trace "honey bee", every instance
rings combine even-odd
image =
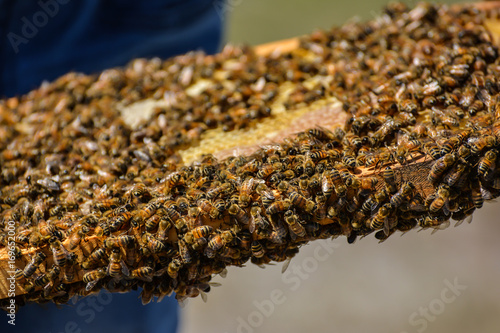
[[[95,230],[95,234],[98,236],[109,236],[111,232],[109,224],[106,217],[99,219],[98,225]]]
[[[143,244],[145,244],[148,249],[153,253],[158,253],[163,252],[166,250],[166,246],[152,235],[148,233],[145,233],[142,238]]]
[[[122,274],[126,276],[129,276],[129,270],[122,258],[122,256],[120,248],[113,248],[111,253],[109,257],[109,263],[107,269],[107,275],[108,275],[114,278],[119,278]]]
[[[249,231],[250,233],[254,233],[255,230],[257,225],[261,225],[262,218],[263,220],[264,218],[261,214],[261,208],[257,206],[253,206],[250,211],[251,219],[250,217],[249,227]]]
[[[273,203],[266,209],[266,213],[269,215],[276,214],[282,212],[283,212],[289,209],[291,205],[291,202],[288,200],[281,200]]]
[[[212,219],[216,219],[218,218],[220,214],[219,210],[212,205],[209,201],[205,199],[200,199],[197,204],[199,208],[201,213],[205,215],[209,215]]]
[[[70,251],[75,249],[81,242],[82,240],[91,230],[89,226],[85,224],[83,224],[79,226],[77,230],[72,232],[71,234],[68,238],[68,247]]]
[[[120,235],[122,236],[110,237],[106,238],[104,242],[104,245],[107,249],[111,249],[117,247],[121,247],[126,248],[130,246],[135,243],[135,239],[133,236],[127,235]]]
[[[459,139],[455,137],[453,137],[446,141],[441,147],[441,155],[443,156],[452,152],[459,143]]]
[[[134,267],[135,264],[137,259],[137,252],[135,246],[129,246],[125,251],[125,262],[128,266],[133,267]]]
[[[478,175],[484,179],[488,179],[494,169],[495,169],[496,161],[498,153],[496,149],[491,149],[486,152],[484,157],[479,161],[478,168]]]
[[[147,188],[144,184],[139,184],[135,186],[130,190],[130,197],[132,202],[136,199],[132,199],[135,198],[142,202],[145,201],[149,200],[151,198],[151,194]]]
[[[256,258],[261,258],[265,255],[265,251],[262,245],[259,241],[255,240],[254,240],[251,245],[252,256]]]
[[[449,173],[445,175],[443,181],[449,186],[459,185],[461,183],[461,179],[463,179],[466,175],[467,167],[465,164],[459,163],[455,165]],[[462,186],[457,186],[460,187]]]
[[[319,126],[315,127],[317,128],[312,128],[307,131],[308,134],[313,137],[319,140],[324,141],[330,141],[335,140],[336,137],[335,137],[334,133],[333,133],[327,129]]]
[[[205,255],[209,258],[213,258],[218,250],[224,246],[224,244],[221,236],[220,233],[215,233],[217,234],[212,234],[207,244],[207,246],[204,252]]]
[[[32,276],[41,264],[46,258],[46,255],[42,252],[37,252],[31,260],[25,267],[23,270],[23,277],[28,278]]]
[[[433,200],[429,207],[429,211],[433,214],[437,214],[441,209],[445,215],[449,215],[450,214],[449,207],[449,201],[450,193],[447,187],[442,187],[438,190],[437,195],[437,197]]]
[[[82,280],[86,285],[85,290],[88,291],[92,290],[99,281],[107,275],[104,269],[100,268],[95,270],[85,273]]]
[[[209,226],[201,226],[191,230],[191,232],[194,238],[198,239],[199,238],[205,238],[209,236],[213,231],[213,227]]]
[[[115,231],[123,229],[128,227],[128,223],[132,218],[132,213],[127,211],[121,213],[113,219],[109,225],[110,231]],[[134,225],[137,225],[137,221],[135,216],[134,219]]]
[[[475,100],[470,106],[468,109],[468,112],[470,116],[474,116],[479,112],[483,110],[485,106],[483,102],[480,100]]]
[[[216,199],[213,204],[216,209],[218,210],[219,214],[219,215],[223,213],[226,209],[226,202],[222,199]]]
[[[183,212],[185,212],[188,210],[189,206],[189,201],[184,197],[183,196],[179,196],[177,199],[176,203],[178,208]]]
[[[316,165],[315,164],[308,154],[306,159],[304,160],[303,167],[304,173],[310,176],[312,176],[314,173]]]
[[[328,171],[324,171],[322,175],[321,188],[323,193],[326,198],[329,198],[333,192],[334,190],[334,184],[331,175],[332,174]]]
[[[138,177],[139,173],[139,166],[137,165],[129,165],[126,172],[126,177],[131,180],[132,180],[137,177]]]
[[[228,183],[224,183],[221,185],[208,190],[206,195],[208,199],[213,199],[220,195],[224,197],[231,193],[233,189],[233,185],[231,183],[227,182]]]
[[[158,204],[154,199],[146,205],[136,211],[133,217],[131,213],[127,212],[120,215],[122,222],[118,225],[122,225],[127,222],[132,218],[131,223],[133,227],[138,227],[143,225],[145,221],[155,214],[158,208]]]
[[[435,162],[432,166],[428,178],[429,181],[434,183],[438,181],[445,171],[451,167],[454,163],[456,159],[455,155],[451,154],[446,154]]]
[[[352,177],[352,182],[350,186],[351,187],[355,189],[359,189],[363,192],[370,192],[375,191],[375,188],[378,183],[378,179],[375,177],[363,177],[365,178]]]
[[[346,167],[353,169],[356,167],[356,159],[354,157],[350,156],[344,156],[342,160],[342,161]]]
[[[248,216],[246,211],[236,204],[232,204],[228,209],[228,213],[233,216],[234,216],[236,220],[240,223],[247,225],[250,221],[250,217]]]
[[[182,174],[178,172],[174,172],[174,173],[169,174],[166,179],[166,185],[169,191],[171,191],[177,187],[183,186],[185,184],[185,180]]]
[[[54,285],[54,283],[59,276],[60,274],[60,267],[54,264],[50,270],[44,274],[38,276],[35,280],[35,285],[42,287],[43,287],[44,292],[44,296],[48,296]]]
[[[239,168],[238,172],[243,175],[247,175],[252,174],[258,171],[261,167],[261,162],[255,159],[253,159],[245,164]]]
[[[222,260],[227,261],[226,259],[231,259],[230,263],[233,263],[233,260],[237,260],[241,258],[241,252],[239,249],[231,247],[225,246],[221,248],[220,255],[220,256]]]
[[[345,146],[353,147],[357,149],[361,148],[362,144],[362,140],[358,135],[352,134],[345,134],[341,139]]]
[[[153,272],[154,272],[153,268],[147,266],[143,266],[135,269],[130,272],[130,277],[135,279],[139,279],[148,282],[152,282],[153,278]]]
[[[289,197],[290,199],[290,203],[295,206],[308,213],[310,213],[317,208],[315,201],[310,200],[306,199],[306,198],[297,192],[292,192]],[[283,206],[284,210],[288,210],[290,208],[285,205]]]
[[[412,218],[408,219],[399,219],[397,225],[397,229],[402,232],[405,233],[415,227],[417,223],[416,219]]]
[[[145,223],[145,227],[146,231],[150,232],[156,229],[159,223],[162,218],[163,217],[158,214],[155,214],[148,219],[147,219]]]
[[[38,222],[38,228],[39,232],[42,237],[55,237],[61,239],[62,235],[60,231],[53,225],[44,220],[42,220]]]
[[[168,219],[168,220],[174,224],[177,224],[177,221],[182,218],[181,217],[180,213],[173,207],[168,207],[166,210],[166,215],[165,215]],[[199,211],[197,209],[197,216]]]
[[[241,184],[239,195],[239,205],[242,207],[247,207],[250,202],[251,198],[251,194],[253,190],[254,182],[255,178],[249,177]]]
[[[142,290],[140,296],[142,305],[146,305],[150,303],[153,299],[154,296],[155,286],[153,283],[145,282],[142,287]]]
[[[372,218],[370,222],[370,228],[374,230],[382,229],[383,228],[386,235],[389,234],[389,231],[388,216],[392,213],[393,209],[392,205],[389,203],[385,203]]]
[[[121,198],[114,198],[110,199],[105,199],[101,201],[97,202],[93,205],[93,209],[97,211],[99,211],[103,213],[108,211],[114,209],[118,208],[121,204]]]
[[[50,248],[52,252],[54,262],[57,266],[62,267],[65,265],[69,254],[68,252],[63,246],[60,241],[56,237],[52,237],[49,242],[50,244]]]
[[[446,219],[436,218],[432,218],[428,216],[424,218],[419,220],[418,222],[419,226],[423,228],[424,229],[428,228],[432,228],[434,229],[432,233],[434,233],[438,230],[446,229],[449,225],[449,221]]]
[[[372,195],[365,200],[361,206],[361,213],[366,216],[370,215],[376,208],[378,208],[377,204],[373,198]]]
[[[276,170],[274,166],[271,164],[265,164],[258,170],[257,175],[258,178],[263,179],[267,178],[273,174]]]
[[[205,192],[198,189],[193,188],[190,188],[186,191],[185,195],[188,200],[195,202],[206,197],[207,196]]]
[[[397,207],[401,206],[402,203],[410,198],[410,200],[415,187],[414,186],[411,182],[405,182],[397,192],[391,197],[390,202],[391,206],[396,208]]]
[[[323,150],[317,150],[310,153],[310,156],[312,160],[323,160],[329,157],[330,157],[330,155],[327,151]],[[290,171],[294,172],[291,170],[290,170]]]
[[[178,242],[179,249],[179,253],[180,259],[183,264],[190,264],[192,261],[192,257],[188,247],[185,241],[181,239]]]
[[[268,238],[271,232],[271,225],[270,223],[265,217],[261,216],[263,218],[258,219],[256,222],[256,233],[257,237],[262,238]]]
[[[205,187],[210,181],[209,177],[204,176],[206,177],[201,177],[192,185],[194,188],[201,189]]]
[[[100,261],[105,259],[106,257],[106,252],[104,248],[100,248],[100,247],[95,249],[85,261],[81,264],[82,268],[87,270],[97,265]]]
[[[463,89],[463,90],[461,98],[460,97],[459,105],[464,108],[469,108],[475,99],[475,98],[477,91],[476,87],[468,85]]]
[[[432,159],[436,160],[440,158],[442,156],[441,153],[441,149],[433,142],[431,142],[426,144],[425,143],[424,147],[426,151],[430,156],[431,154]]]
[[[296,237],[296,236],[300,237],[304,237],[306,236],[306,232],[303,226],[299,223],[297,215],[294,214],[291,210],[287,210],[284,215],[285,222],[287,223],[291,232],[292,237]]]
[[[482,151],[482,150],[486,148],[490,148],[496,145],[496,140],[494,136],[489,135],[479,138],[470,138],[468,141],[469,144],[471,149],[471,153],[475,155]]]
[[[473,181],[471,185],[471,195],[472,201],[476,209],[477,208],[478,209],[482,207],[484,201],[483,196],[481,192],[481,189],[479,184],[476,179],[476,181]]]
[[[18,244],[24,245],[28,245],[29,244],[30,236],[32,232],[32,230],[30,229],[26,229],[24,230],[18,230],[16,235],[15,238],[15,242]]]

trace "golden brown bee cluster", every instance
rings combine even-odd
[[[224,274],[226,265],[242,266],[248,261],[260,265],[293,257],[307,241],[345,235],[349,242],[373,232],[382,241],[396,231],[405,232],[415,227],[441,229],[452,218],[461,222],[500,192],[500,180],[497,162],[500,139],[499,53],[483,23],[495,12],[481,12],[466,6],[455,9],[422,3],[411,9],[402,4],[389,5],[378,19],[365,23],[354,23],[302,37],[299,49],[277,56],[256,56],[251,49],[230,47],[214,57],[193,53],[166,60],[135,60],[125,68],[106,70],[98,76],[69,74],[22,97],[0,101],[0,210],[3,247],[8,245],[7,229],[14,224],[18,283],[26,292],[17,304],[27,301],[66,303],[71,297],[87,295],[103,288],[116,293],[141,288],[143,304],[174,292],[179,300],[209,292],[213,274]],[[250,156],[237,156],[219,160],[208,154],[192,165],[183,165],[178,150],[198,143],[207,129],[221,127],[228,131],[252,126],[258,119],[272,116],[271,107],[284,83],[294,84],[284,103],[289,112],[332,95],[340,100],[349,116],[345,126],[329,129],[316,126],[272,145],[266,145]],[[120,118],[119,104],[129,104],[149,97],[167,103],[155,109],[151,118],[132,129]]]

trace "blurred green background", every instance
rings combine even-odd
[[[246,43],[254,45],[287,38],[309,33],[318,28],[328,29],[334,25],[340,25],[352,19],[368,20],[377,16],[388,1],[380,0],[361,0],[339,1],[317,0],[225,0],[229,3],[226,11],[229,15],[226,30],[226,41],[233,43]],[[414,6],[419,1],[402,1],[410,6]],[[460,1],[438,1],[448,4],[461,2]]]

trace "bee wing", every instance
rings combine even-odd
[[[390,228],[389,219],[387,217],[384,219],[383,230],[385,235],[388,236],[390,232]]]
[[[227,276],[227,272],[228,272],[226,268],[225,268],[218,274],[223,278],[225,278]]]
[[[427,209],[424,205],[418,204],[410,204],[410,210],[414,211],[423,212],[427,210]]]
[[[166,296],[171,296],[168,294],[160,294],[162,295],[158,296],[157,301],[158,303],[162,301],[165,297]]]
[[[145,276],[143,277],[139,277],[139,279],[140,279],[147,282],[152,282],[153,278],[152,276]]]
[[[63,251],[67,259],[68,258],[70,257],[70,252],[63,246],[62,241],[60,247],[62,251],[62,253]]]
[[[254,233],[256,224],[255,219],[253,216],[251,216],[249,226],[249,231],[252,235]]]
[[[209,282],[209,285],[212,287],[218,287],[222,285],[221,283],[215,282]]]
[[[45,285],[43,289],[44,291],[44,296],[47,297],[50,293],[53,287],[53,281],[50,281],[46,286]]]
[[[442,208],[443,212],[446,216],[449,216],[450,214],[449,204],[449,200],[446,199],[444,204]]]
[[[91,281],[88,283],[87,284],[85,289],[87,290],[85,291],[89,291],[93,289],[100,279],[96,279],[96,280]]]
[[[126,276],[130,276],[130,274],[129,270],[127,266],[123,260],[121,260],[121,269],[122,273]]]
[[[435,233],[440,230],[443,230],[449,227],[450,226],[450,222],[449,220],[447,221],[442,222],[439,226],[435,227],[431,233],[431,235]]]
[[[491,200],[495,198],[495,197],[490,191],[486,189],[481,186],[480,191],[482,196],[484,200],[489,200],[493,202],[497,202],[495,200]]]
[[[201,291],[200,290],[200,294],[202,299],[206,304],[207,300],[207,294],[205,292]]]
[[[143,305],[147,305],[148,304],[152,301],[153,295],[152,293],[145,293],[143,289],[139,297],[141,298],[141,302]]]
[[[160,276],[164,274],[166,271],[167,273],[168,267],[169,266],[165,267],[153,273],[155,274],[152,275],[156,276]]]
[[[288,268],[290,264],[292,257],[286,257],[288,258],[284,261],[281,272],[283,274]]]
[[[466,222],[471,223],[472,219],[472,214],[468,216],[463,219],[457,221],[455,225],[454,226],[454,227],[458,227],[460,225],[465,221],[468,221]]]
[[[206,249],[205,247],[204,253],[207,258],[213,258],[215,255],[215,251],[214,251],[211,249],[207,247]]]

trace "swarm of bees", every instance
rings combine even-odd
[[[400,3],[390,4],[379,18],[366,23],[352,23],[327,31],[318,31],[302,38],[299,49],[279,56],[257,57],[250,48],[227,47],[215,57],[192,53],[164,61],[137,59],[123,69],[108,69],[96,77],[70,73],[21,97],[0,101],[0,225],[4,230],[1,245],[7,247],[7,225],[15,222],[16,278],[24,292],[16,303],[35,302],[67,303],[71,297],[86,296],[103,288],[116,293],[141,288],[143,303],[175,293],[179,300],[206,294],[214,284],[210,279],[217,274],[224,275],[227,265],[242,266],[249,261],[258,265],[291,259],[305,242],[345,235],[349,243],[372,232],[381,242],[397,231],[406,232],[414,228],[439,230],[449,225],[450,218],[460,223],[471,218],[473,211],[500,194],[500,169],[497,162],[500,143],[500,60],[491,35],[486,29],[483,21],[498,14],[492,10],[481,12],[466,6],[456,8],[422,3],[411,9]],[[292,83],[294,88],[283,103],[289,112],[331,95],[339,99],[349,116],[344,126],[331,129],[315,126],[275,144],[265,146],[249,156],[235,156],[219,160],[208,154],[192,165],[183,165],[178,150],[195,145],[209,128],[222,127],[226,131],[248,127],[262,118],[271,116],[271,107],[284,83]],[[120,116],[117,104],[129,104],[147,98],[164,99],[167,105],[156,108],[151,118],[132,129]],[[196,84],[199,93],[191,93]]]

